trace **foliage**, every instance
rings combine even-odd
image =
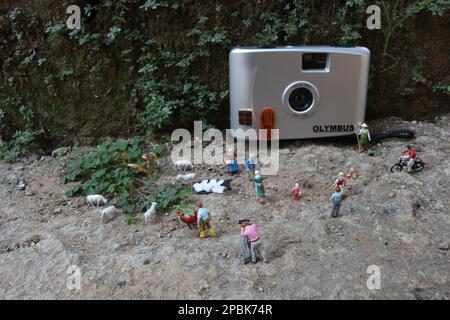
[[[71,197],[82,194],[84,195],[97,194],[108,195],[113,198],[112,203],[130,213],[135,209],[134,203],[136,198],[135,191],[139,184],[137,177],[137,170],[129,168],[127,164],[131,162],[136,162],[140,161],[142,154],[142,138],[138,137],[133,139],[129,142],[123,139],[114,140],[107,140],[100,145],[85,156],[77,158],[65,164],[63,170],[62,183],[73,182],[77,183],[67,192],[67,196]]]
[[[317,44],[366,45],[374,50],[374,66],[382,50],[383,59],[403,47],[393,41],[409,20],[425,12],[437,18],[448,13],[449,0],[375,1],[383,8],[382,31],[368,32],[365,27],[367,1],[355,0],[311,1],[305,0],[289,1],[285,0],[244,2],[219,0],[200,2],[189,0],[112,0],[82,1],[78,4],[82,9],[82,30],[68,30],[64,24],[67,18],[66,9],[72,1],[64,0],[51,3],[51,18],[37,0],[26,5],[7,4],[8,13],[0,16],[0,108],[4,113],[5,126],[0,131],[6,145],[19,132],[48,149],[73,142],[96,143],[106,136],[127,136],[134,135],[159,136],[179,127],[191,128],[193,120],[201,120],[214,126],[225,127],[228,107],[228,69],[227,58],[230,48],[237,46]],[[18,107],[4,106],[6,99],[23,100],[36,116],[25,130]],[[380,50],[378,41],[380,33],[384,33],[384,41]],[[46,139],[32,139],[42,137],[36,134],[42,128]]]
[[[192,189],[184,187],[182,183],[178,182],[172,184],[167,184],[156,186],[153,184],[147,185],[147,188],[144,187],[139,200],[138,206],[142,211],[146,209],[150,208],[152,202],[158,203],[157,210],[162,210],[166,209],[183,201],[192,195]]]
[[[34,114],[30,108],[22,105],[18,109],[19,117],[17,121],[18,126],[15,132],[8,141],[3,141],[0,137],[0,159],[10,162],[15,162],[29,150],[35,148],[38,137],[43,133],[43,129],[36,129],[33,122],[34,118]],[[2,107],[5,109],[0,108],[0,131],[3,131],[7,127],[8,111],[17,107],[18,103],[13,99],[7,99]]]

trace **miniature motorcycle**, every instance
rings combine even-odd
[[[407,163],[403,160],[403,157],[400,157],[399,160],[400,161],[393,166],[392,165],[391,171],[392,173],[397,172],[401,172],[405,166],[406,167],[407,167]],[[425,165],[423,161],[418,157],[416,157],[415,161],[412,167],[412,170],[415,172],[419,172],[423,170]]]

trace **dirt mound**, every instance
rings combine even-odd
[[[200,200],[211,210],[219,238],[200,240],[194,236],[194,231],[178,221],[174,212],[164,212],[146,225],[141,217],[135,225],[125,225],[126,215],[120,215],[108,223],[100,223],[100,212],[85,205],[82,199],[67,199],[64,194],[66,188],[58,183],[58,167],[53,167],[51,158],[31,158],[17,165],[0,164],[0,298],[37,299],[61,298],[76,299],[205,299],[368,299],[372,298],[449,299],[450,275],[448,271],[450,257],[445,245],[450,239],[450,199],[448,195],[450,176],[450,125],[446,116],[433,123],[427,122],[411,123],[392,118],[370,124],[374,130],[414,127],[417,138],[410,142],[419,147],[419,155],[426,164],[423,172],[411,175],[404,172],[393,174],[389,171],[406,143],[392,138],[378,145],[382,155],[373,157],[357,153],[356,146],[339,142],[307,141],[301,143],[282,143],[279,176],[268,178],[267,203],[261,206],[254,197],[254,191],[245,174],[233,179],[233,190],[223,195],[194,196],[192,201]],[[239,260],[241,245],[237,220],[244,217],[257,222],[268,252],[269,263],[242,265]],[[348,171],[352,166],[357,170],[358,179],[349,183],[339,219],[330,219],[330,195],[333,178],[340,171]],[[381,267],[381,290],[368,290],[366,283],[368,277],[367,268],[372,265]],[[81,290],[67,290],[69,266],[79,266],[81,273]],[[225,168],[198,167],[197,179],[226,177]],[[301,183],[303,195],[299,202],[294,202],[290,190],[296,181]],[[161,164],[166,167],[164,179],[173,181],[178,173],[171,170],[168,159],[162,159]],[[17,190],[17,182],[26,181],[26,191]]]

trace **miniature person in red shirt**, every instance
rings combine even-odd
[[[401,154],[403,161],[405,161],[407,164],[407,171],[409,174],[412,170],[412,166],[414,165],[416,158],[417,155],[416,150],[413,149],[411,145],[408,145],[406,150],[404,150]]]
[[[294,200],[297,201],[299,201],[299,198],[301,194],[300,189],[300,187],[298,183],[295,183],[295,184],[292,190],[294,196]]]

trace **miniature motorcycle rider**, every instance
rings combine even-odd
[[[417,154],[416,150],[413,149],[411,145],[408,145],[406,150],[404,150],[401,154],[402,160],[407,163],[407,172],[411,172],[417,156]]]

